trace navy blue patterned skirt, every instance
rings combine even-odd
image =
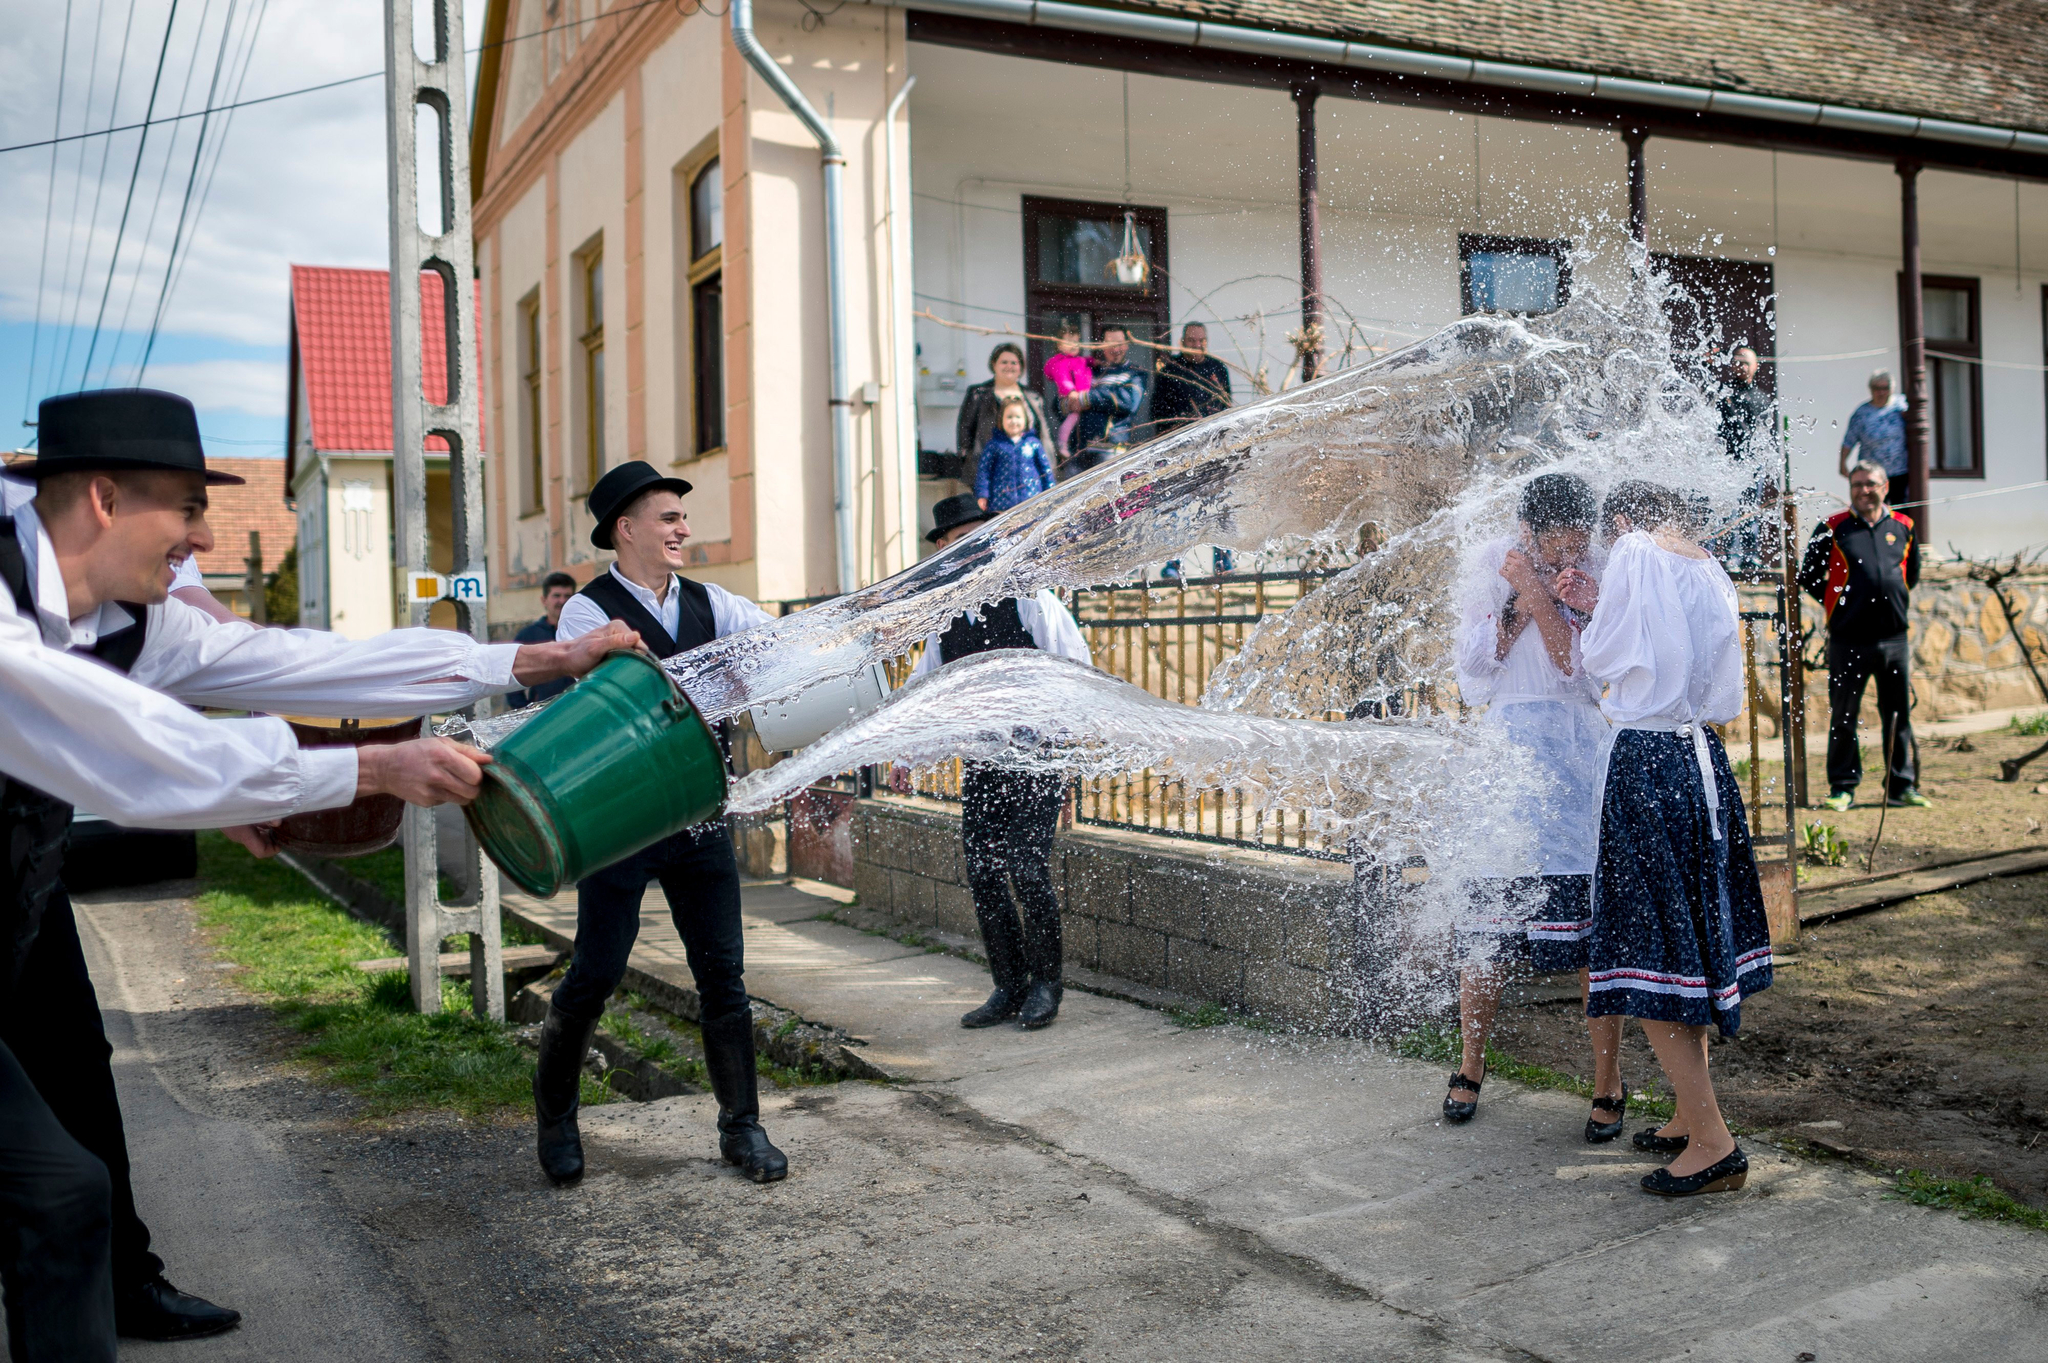
[[[1590,1016],[1623,1015],[1695,1025],[1716,1024],[1725,1036],[1738,1032],[1741,1000],[1771,984],[1772,962],[1765,908],[1738,783],[1719,738],[1709,730],[1706,739],[1718,790],[1720,839],[1714,838],[1693,740],[1675,733],[1624,729],[1616,737],[1606,773],[1588,950]]]
[[[1589,930],[1591,875],[1552,875],[1476,881],[1471,887],[1466,908],[1455,925],[1456,956],[1460,966],[1489,964],[1524,966],[1533,974],[1556,974],[1586,968]]]

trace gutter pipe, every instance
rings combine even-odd
[[[1267,57],[1365,69],[1389,74],[1660,107],[1689,112],[1710,112],[1867,134],[1955,143],[1985,149],[2048,155],[2048,135],[2028,131],[1606,75],[1497,62],[1045,0],[868,0],[868,3]]]
[[[821,150],[825,241],[831,423],[838,589],[843,594],[859,587],[854,498],[852,400],[848,390],[845,293],[842,220],[844,153],[824,120],[760,43],[753,30],[752,0],[730,0],[731,33],[737,50],[813,136]]]
[[[902,567],[907,568],[918,562],[917,539],[920,524],[917,493],[919,434],[913,324],[908,315],[909,290],[906,283],[905,253],[898,244],[910,235],[908,223],[899,231],[895,121],[917,81],[915,74],[909,75],[886,108],[882,129],[886,156],[885,187],[888,196],[887,231],[892,295],[890,302],[892,354],[891,370],[897,404],[899,521],[902,544]]]

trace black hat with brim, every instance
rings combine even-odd
[[[934,507],[934,527],[924,538],[935,544],[942,535],[957,527],[991,519],[996,513],[981,508],[977,497],[971,493],[962,493],[940,500]]]
[[[132,388],[87,391],[50,397],[39,403],[37,457],[8,465],[8,474],[34,480],[66,473],[145,470],[198,473],[211,485],[244,484],[243,477],[207,469],[195,411],[189,400],[167,392]]]
[[[591,543],[599,549],[610,550],[615,548],[612,532],[616,521],[638,497],[650,491],[666,489],[675,492],[679,497],[692,491],[692,484],[680,478],[665,476],[645,461],[633,460],[612,468],[602,476],[588,494],[586,505],[595,523],[590,535]]]

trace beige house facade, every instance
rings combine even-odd
[[[954,416],[997,340],[1041,337],[1061,320],[1133,326],[1161,345],[1187,321],[1203,321],[1241,400],[1298,378],[1305,321],[1320,327],[1322,364],[1358,362],[1483,307],[1539,311],[1587,289],[1624,293],[1631,242],[1730,301],[1705,329],[1762,350],[1808,520],[1833,510],[1841,432],[1873,368],[1908,374],[1905,239],[1915,239],[1928,367],[1926,496],[1938,543],[1990,554],[2048,542],[2048,83],[2032,78],[2041,33],[1991,38],[1930,9],[1910,42],[1814,0],[1791,3],[1797,23],[1737,25],[1708,5],[1563,4],[1543,27],[1509,22],[1514,5],[1387,6],[1341,1],[1146,4],[936,0],[923,6],[762,0],[751,30],[843,148],[844,321],[855,576],[872,582],[913,559],[933,500],[953,490]],[[493,621],[531,618],[542,573],[599,571],[580,497],[606,466],[638,457],[692,481],[693,572],[760,601],[813,597],[856,584],[838,581],[823,189],[818,141],[736,47],[728,11],[586,0],[492,0],[472,153],[491,469]],[[1104,272],[1128,213],[1154,269],[1135,287]]]

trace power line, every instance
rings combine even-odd
[[[172,242],[165,266],[163,280],[137,370],[136,383],[140,385],[161,326],[181,245],[206,144],[209,119],[202,117]],[[227,58],[238,0],[229,0],[213,73],[208,89],[206,103],[210,106],[218,92],[221,74]]]
[[[98,209],[104,191],[111,148],[110,140],[102,145],[102,160],[97,174],[94,200],[86,225],[85,243],[76,289],[72,287],[67,266],[65,290],[71,294],[71,311],[66,323],[66,335],[62,359],[50,377],[58,383],[67,371],[77,332],[79,310],[82,304],[86,278],[90,273]],[[136,3],[130,0],[109,111],[110,118],[118,114],[118,103],[125,74],[125,62],[132,32]],[[74,203],[73,220],[73,236],[77,230],[77,221]],[[81,180],[86,152],[82,152],[80,166]]]
[[[147,117],[142,122],[115,126],[63,136],[0,147],[0,155],[157,126],[325,91],[373,79],[382,79],[385,74],[381,69],[345,78],[157,119]],[[464,55],[478,54],[491,48],[502,48],[572,28],[585,27],[602,20],[616,18],[642,9],[673,5],[676,0],[641,0],[637,3],[612,7],[595,19],[579,20],[504,38],[495,43],[463,49]]]
[[[46,212],[40,252],[36,309],[28,367],[31,383],[24,391],[23,419],[25,423],[28,415],[28,403],[33,393],[33,378],[40,333],[49,250],[49,239],[54,207],[55,185],[60,148],[53,143],[51,151],[49,182],[46,198]],[[53,122],[53,135],[61,133],[64,91],[68,69],[68,48],[73,0],[66,0],[55,115]]]
[[[145,126],[138,142],[137,152],[109,265],[107,278],[82,371],[82,378],[89,379],[91,365],[103,324],[125,234],[126,227],[148,139],[147,121],[153,117],[154,107],[174,26],[179,0],[172,0],[145,114]]]

